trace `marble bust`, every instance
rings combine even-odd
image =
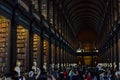
[[[37,76],[35,78],[37,79],[39,76],[41,72],[39,68],[37,66],[37,62],[33,62],[32,70],[33,69],[34,70],[34,74]]]
[[[20,71],[21,73],[20,66],[21,65],[19,61],[18,62],[17,60],[16,65],[14,69],[18,74],[18,77],[21,76]]]

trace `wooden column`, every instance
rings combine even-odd
[[[65,65],[65,46],[63,49],[63,68]]]
[[[51,58],[52,60],[51,51],[51,35],[49,33],[49,47],[48,58],[49,62],[48,60],[48,69],[49,71],[52,65],[52,61]]]
[[[11,43],[10,47],[11,45],[10,50],[10,55],[11,53],[10,58],[10,72],[14,71],[14,68],[16,64],[17,56],[17,43],[16,45],[17,41],[17,15],[16,14],[17,6],[15,6],[15,9],[13,11],[11,23],[11,36],[10,34],[11,39]]]
[[[81,63],[83,67],[85,65],[84,60],[84,56],[82,56],[82,62]]]
[[[31,22],[30,22],[30,29],[29,29],[29,57],[28,58],[29,58],[29,62],[27,64],[28,65],[28,68],[29,70],[32,68],[33,65],[33,31],[32,31],[32,28],[33,28],[32,24],[33,24],[34,21],[34,18],[32,18]],[[32,11],[33,9],[32,5],[30,5],[30,15],[33,16]],[[32,3],[31,3],[32,4]]]
[[[67,67],[67,52],[66,52],[66,47],[65,47],[65,66]],[[65,45],[66,46],[66,45]]]
[[[114,40],[112,38],[112,55],[111,53],[112,59],[112,68],[114,71]]]
[[[54,61],[55,65],[53,66],[57,65],[58,61],[57,60],[57,43],[55,39],[55,46],[54,53],[55,51],[54,56]]]
[[[60,42],[59,47],[60,47],[59,50],[59,68],[61,71],[61,44]]]
[[[40,62],[40,67],[42,71],[43,69],[44,57],[44,45],[43,47],[44,43],[44,38],[43,33],[43,29],[41,29],[41,49]]]
[[[29,71],[32,67],[33,65],[33,33],[32,28],[33,26],[32,25],[33,21],[32,20],[30,24],[29,35],[29,63],[26,64],[30,65],[28,67]]]
[[[91,62],[91,66],[92,66],[96,65],[94,63],[94,59],[92,55],[91,58],[92,56]]]
[[[110,46],[110,65],[112,62],[112,42],[111,40],[109,44]]]
[[[118,34],[116,34],[116,69],[119,70],[119,57],[118,44]]]

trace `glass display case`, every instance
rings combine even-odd
[[[29,37],[28,33],[29,34],[27,29],[20,25],[17,27],[17,60],[19,60],[21,64],[21,71],[25,71],[26,69],[26,65],[27,61],[26,56],[28,52],[28,46],[29,40],[28,42]]]
[[[9,49],[9,45],[10,41],[9,43],[10,39],[10,20],[4,17],[5,16],[0,16],[0,73],[1,73],[7,70],[7,67],[8,63],[7,65],[8,61]]]

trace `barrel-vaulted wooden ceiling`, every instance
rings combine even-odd
[[[106,6],[106,0],[63,0],[59,1],[61,2],[63,14],[67,17],[66,18],[70,24],[74,34],[80,39],[78,40],[91,40],[96,39],[101,30],[102,24],[105,16]],[[92,39],[90,39],[89,34],[90,36],[91,34]],[[88,36],[89,38],[87,38]]]

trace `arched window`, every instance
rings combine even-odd
[[[50,1],[50,5],[49,10],[50,12],[49,13],[50,23],[53,24],[53,1]]]
[[[33,7],[36,11],[37,13],[39,11],[38,0],[31,0],[31,2],[33,6]]]
[[[45,18],[46,20],[47,18],[47,0],[42,0],[42,2],[41,6],[42,4],[41,8],[41,12],[42,14]]]

